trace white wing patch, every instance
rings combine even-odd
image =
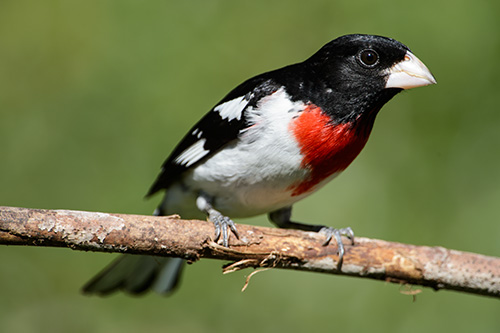
[[[246,96],[242,96],[221,104],[215,107],[213,110],[219,113],[222,119],[226,119],[230,121],[234,119],[240,120],[242,116],[243,111],[247,105],[249,101],[244,97]]]
[[[174,161],[174,162],[184,166],[188,167],[197,162],[209,153],[209,150],[204,149],[204,145],[207,139],[203,138],[192,145],[181,153]]]
[[[207,155],[210,151],[203,148],[207,140],[206,138],[202,138],[203,132],[201,129],[197,128],[190,133],[194,136],[199,139],[199,140],[186,149],[179,155],[175,158],[173,162],[186,167],[189,167],[197,162]],[[219,114],[223,120],[231,121],[235,119],[241,120],[243,111],[247,105],[249,101],[244,95],[216,106],[213,110]]]
[[[192,135],[196,135],[197,138],[200,139],[203,133],[199,128],[196,128],[192,133]]]

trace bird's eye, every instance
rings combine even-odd
[[[358,58],[362,65],[366,67],[372,67],[376,65],[378,63],[379,59],[377,52],[371,49],[367,49],[360,52]]]

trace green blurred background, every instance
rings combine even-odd
[[[313,196],[296,205],[294,217],[299,220],[341,227],[350,225],[358,235],[415,244],[434,245],[496,256],[500,256],[500,111],[498,105],[500,82],[500,2],[492,0],[420,1],[259,1],[133,1],[117,0],[43,1],[1,0],[0,5],[0,204],[21,207],[150,214],[161,197],[145,201],[143,197],[165,158],[184,133],[230,89],[250,76],[305,59],[334,37],[348,33],[367,33],[391,36],[410,46],[435,74],[438,85],[401,93],[381,111],[366,149],[342,176]],[[180,290],[173,297],[116,295],[105,298],[81,296],[79,287],[115,256],[110,254],[86,253],[64,249],[9,247],[0,247],[0,331],[5,332],[233,332],[317,331],[430,332],[500,332],[500,305],[497,300],[453,292],[424,289],[413,303],[411,296],[401,294],[399,286],[376,281],[289,271],[272,270],[254,276],[246,292],[239,292],[250,270],[221,276],[221,262],[205,260],[188,267]],[[268,226],[267,218],[263,216],[238,222]]]

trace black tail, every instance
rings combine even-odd
[[[174,291],[178,285],[184,264],[184,260],[179,258],[172,258],[124,254],[113,261],[89,281],[85,285],[82,289],[83,293],[88,294],[107,295],[117,291],[121,291],[133,294],[140,294],[150,290],[166,295]],[[159,211],[154,215],[160,215]]]
[[[84,294],[91,294],[106,295],[118,291],[122,291],[134,294],[140,294],[150,290],[154,291],[160,294],[168,294],[175,290],[178,285],[179,280],[184,264],[184,260],[177,258],[171,258],[147,256],[131,255],[126,254],[121,256],[113,261],[98,274],[85,284],[82,290]]]

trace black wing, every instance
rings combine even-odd
[[[161,172],[147,194],[149,196],[164,188],[168,188],[182,173],[198,164],[211,156],[229,142],[236,139],[241,131],[247,127],[244,111],[249,107],[255,107],[259,100],[277,90],[280,86],[268,77],[268,72],[248,80],[238,86],[228,94],[208,113],[197,123],[179,143],[164,163]]]

